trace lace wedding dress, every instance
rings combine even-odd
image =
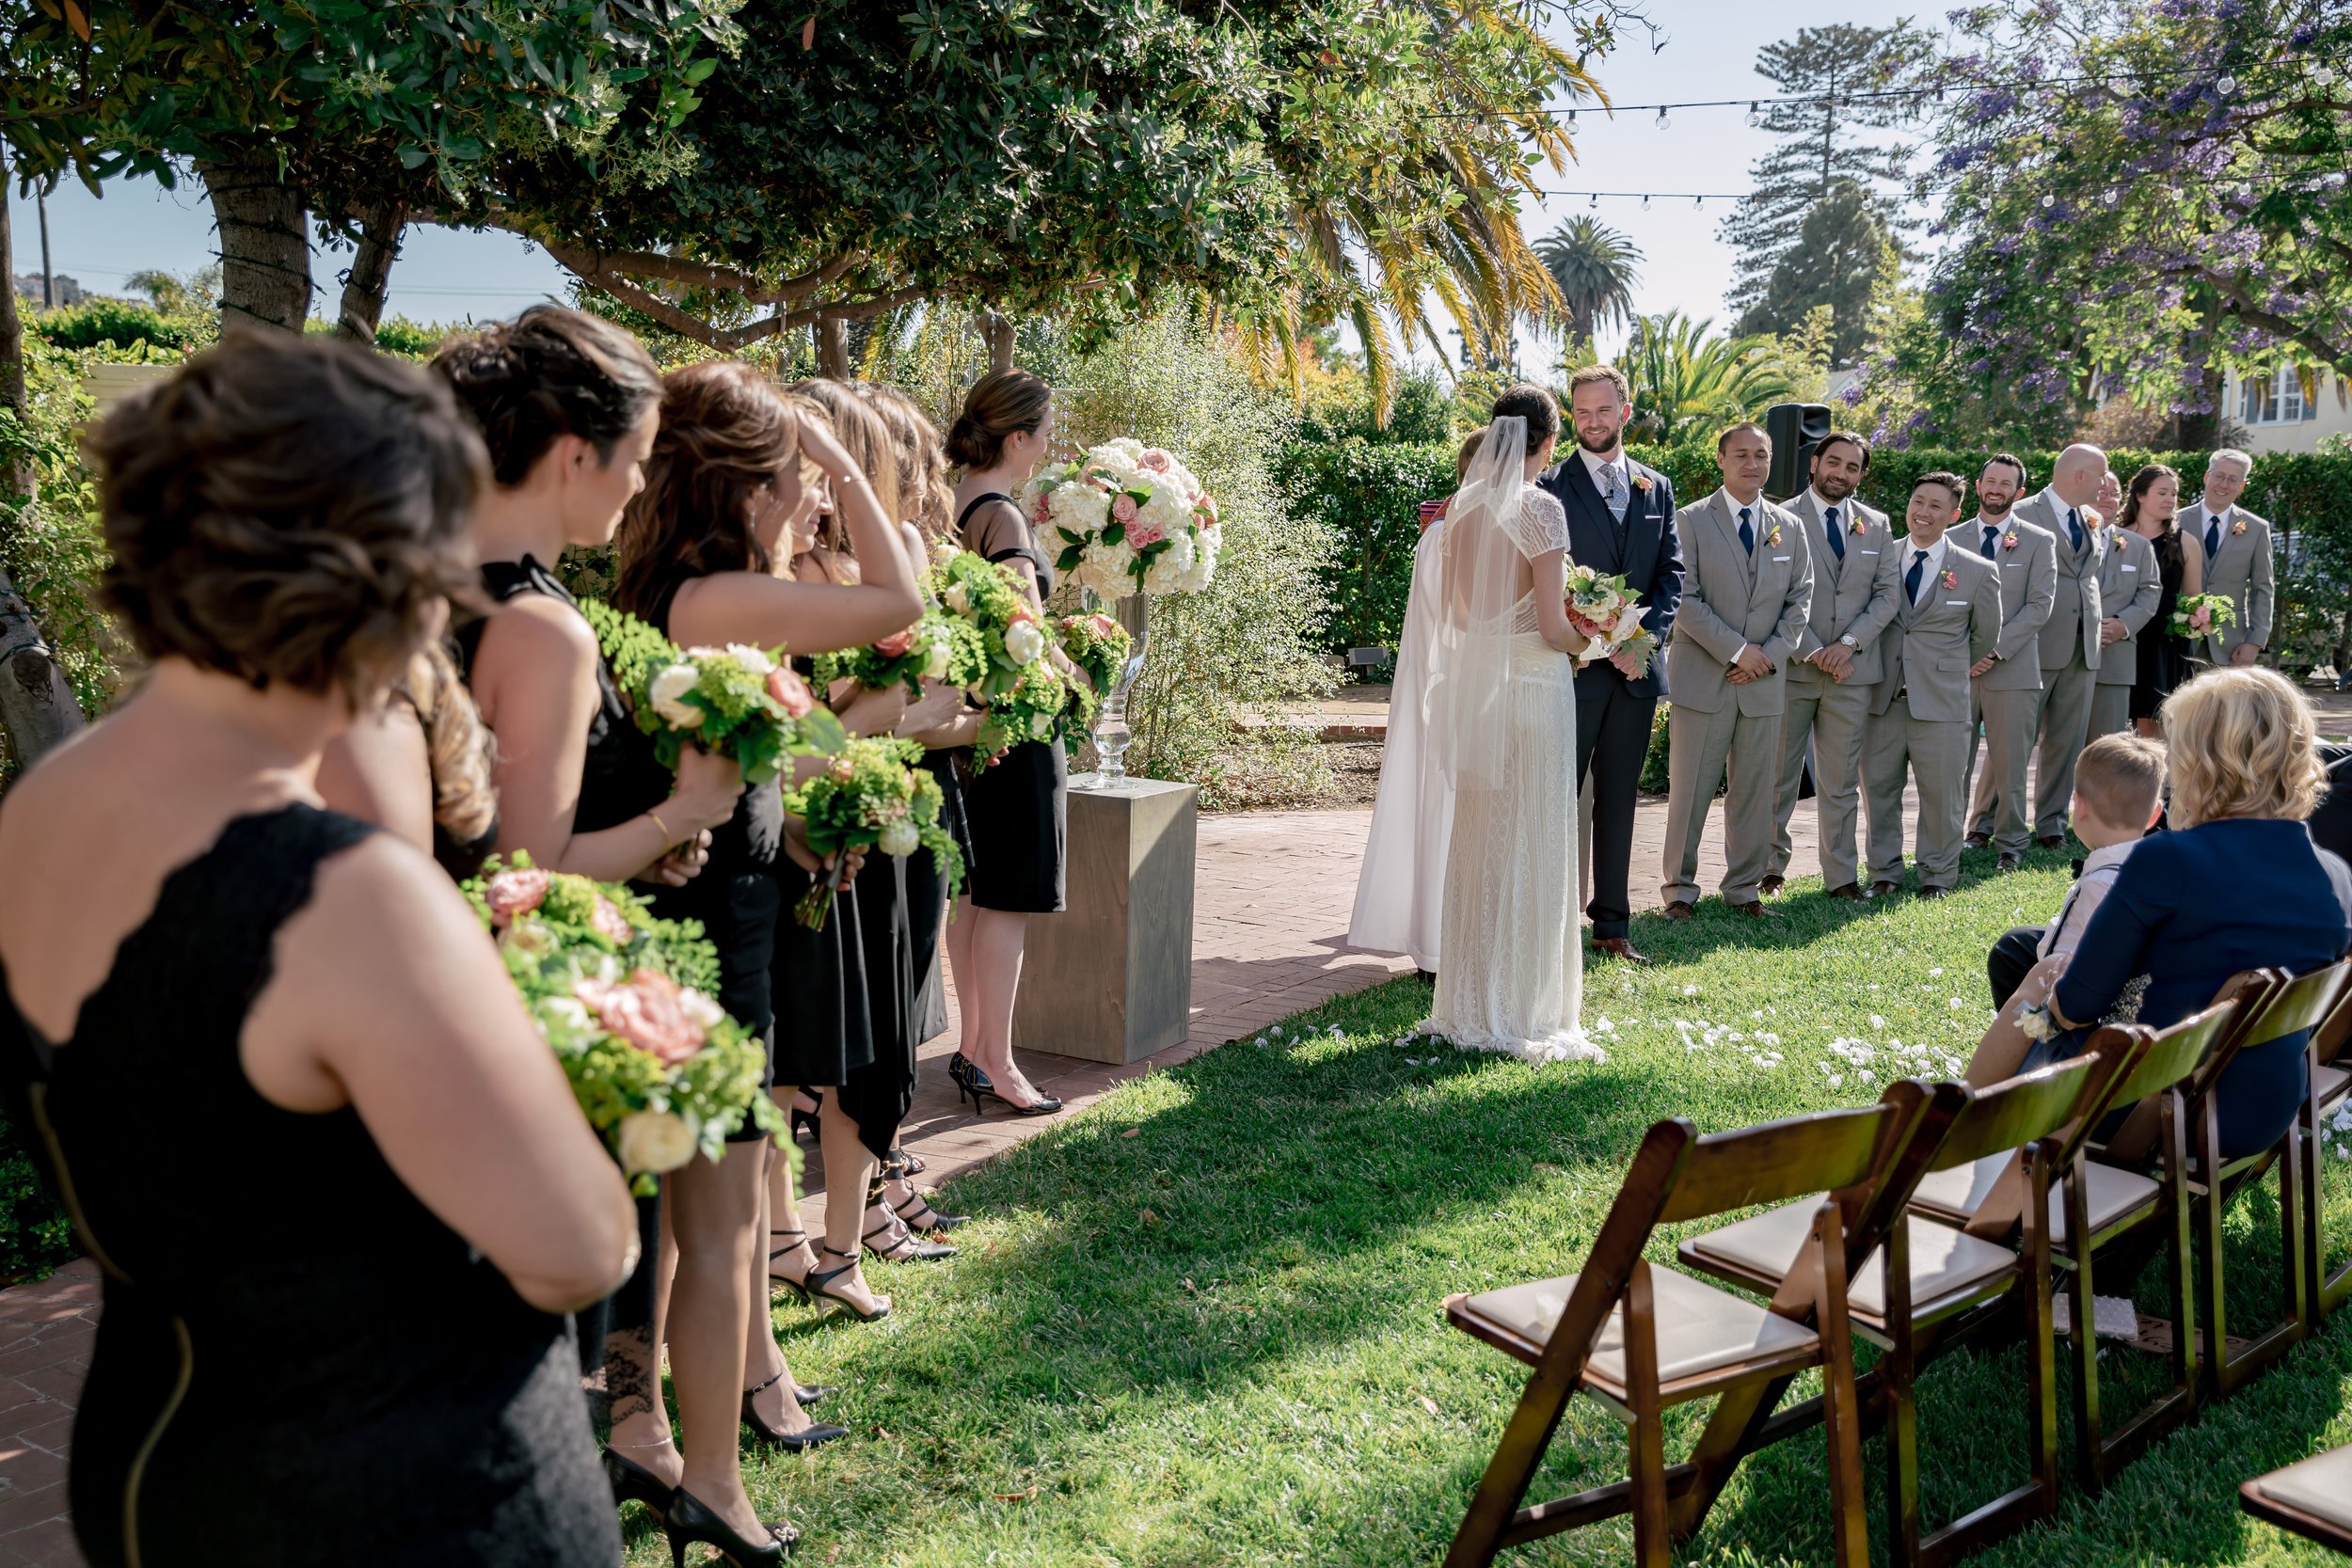
[[[1534,1061],[1605,1059],[1581,1027],[1582,952],[1578,906],[1574,660],[1547,644],[1537,629],[1530,560],[1568,546],[1567,524],[1559,501],[1526,483],[1524,421],[1510,418],[1491,426],[1471,476],[1451,511],[1440,576],[1444,612],[1431,661],[1431,737],[1454,781],[1454,813],[1445,864],[1439,946],[1442,955],[1432,1015],[1421,1027],[1464,1049],[1498,1052]]]

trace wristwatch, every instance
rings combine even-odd
[[[1858,640],[1850,633],[1843,635],[1838,639],[1839,642],[1850,650],[1858,651]]]

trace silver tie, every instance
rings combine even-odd
[[[1622,522],[1627,507],[1627,495],[1621,483],[1618,470],[1614,465],[1604,467],[1605,499],[1614,519]]]

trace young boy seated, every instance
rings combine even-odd
[[[2166,754],[2160,743],[2131,734],[2119,732],[2090,741],[2078,759],[2073,809],[2075,832],[2090,849],[2056,919],[2046,927],[2013,927],[1996,942],[1988,957],[1987,967],[1994,1008],[2002,1008],[2036,964],[2043,959],[2071,955],[2133,847],[2142,839],[2161,813]]]

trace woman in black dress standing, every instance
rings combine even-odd
[[[644,484],[642,466],[660,424],[660,375],[644,347],[620,327],[574,310],[541,305],[502,325],[446,342],[432,363],[478,422],[492,458],[493,481],[476,509],[472,530],[490,613],[457,632],[469,686],[496,740],[500,852],[527,851],[537,865],[612,881],[645,877],[675,884],[693,876],[711,831],[733,817],[742,786],[734,762],[688,748],[675,776],[660,767],[620,696],[594,633],[550,568],[566,546],[609,544],[627,500]],[[639,1201],[644,1263],[596,1322],[602,1333],[600,1366],[612,1427],[607,1463],[617,1494],[665,1513],[683,1469],[660,1396],[660,1200]]]
[[[327,739],[383,699],[466,574],[465,520],[487,467],[480,442],[444,388],[416,368],[330,340],[233,336],[111,417],[90,444],[103,471],[107,597],[152,671],[127,704],[10,785],[0,834],[0,1084],[50,1153],[83,1245],[104,1272],[104,1308],[75,1420],[69,1483],[78,1544],[94,1568],[283,1568],[339,1561],[412,1568],[618,1565],[620,1544],[579,1386],[566,1313],[607,1293],[631,1268],[636,1234],[624,1179],[586,1123],[469,908],[430,859],[392,835],[321,807],[310,782]]]
[[[2168,466],[2152,463],[2135,474],[2119,522],[2151,541],[2159,564],[2161,594],[2153,619],[2137,639],[2137,675],[2130,696],[2130,715],[2138,733],[2151,738],[2162,738],[2157,716],[2167,696],[2194,673],[2188,641],[2171,632],[2172,618],[2181,595],[2201,594],[2203,564],[2201,548],[2185,548],[2177,519],[2179,475]]]
[[[856,464],[821,430],[804,426],[767,380],[740,361],[713,360],[680,368],[665,377],[660,426],[644,491],[630,501],[619,541],[615,605],[656,625],[679,644],[818,652],[857,645],[910,623],[921,610],[911,568],[898,555],[884,515]],[[686,1490],[717,1513],[743,1542],[757,1542],[759,1525],[739,1481],[739,1423],[796,1449],[843,1434],[843,1428],[812,1428],[783,1369],[767,1308],[766,1208],[769,1148],[756,1137],[732,1146],[721,1163],[695,1162],[672,1177],[678,1257],[672,1320],[673,1365],[686,1434]],[[773,989],[776,953],[802,936],[840,941],[840,921],[809,934],[792,922],[787,871],[817,864],[803,844],[788,840],[778,784],[752,788],[734,816],[714,834],[708,865],[687,887],[655,895],[658,911],[702,921],[722,958],[723,1006],[771,1042],[772,1075],[787,1085],[840,1083],[839,1070],[800,1053],[802,1015],[836,1011],[818,996]],[[808,502],[802,463],[818,467],[844,497],[849,527],[866,536],[873,566],[862,586],[812,588],[776,577],[779,545]],[[852,1252],[845,1268],[811,1275],[811,1287],[853,1302],[862,1291]],[[787,706],[811,700],[787,670],[775,670],[771,688]]]
[[[971,832],[981,850],[946,938],[960,1004],[961,1046],[949,1064],[960,1089],[982,1108],[992,1099],[1025,1116],[1060,1111],[1061,1100],[1041,1094],[1023,1074],[1011,1055],[1011,1028],[1029,914],[1060,912],[1065,905],[1067,756],[1059,739],[1017,744],[970,780],[964,795]],[[947,437],[947,456],[966,470],[955,492],[955,527],[965,548],[1015,568],[1026,594],[1040,609],[1054,588],[1055,573],[1014,497],[1049,453],[1054,419],[1052,388],[1031,372],[1014,370],[989,375],[972,387]]]

